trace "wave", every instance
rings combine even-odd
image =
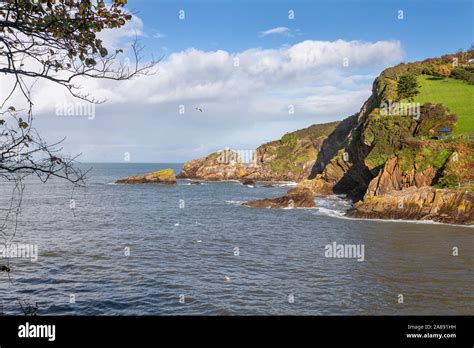
[[[347,209],[341,210],[332,208],[322,207],[317,205],[317,212],[321,215],[347,220],[372,221],[382,222],[389,223],[403,223],[431,225],[442,225],[462,227],[470,228],[474,228],[474,225],[469,225],[451,224],[429,220],[408,220],[400,219],[362,218],[345,216]],[[346,203],[350,203],[347,200]],[[323,199],[319,202],[324,201]]]
[[[247,201],[242,201],[228,200],[230,201],[226,200],[225,203],[230,204],[237,205],[241,205],[241,204],[246,202]]]
[[[354,220],[375,221],[380,222],[395,223],[393,222],[400,223],[404,223],[430,225],[438,225],[453,226],[457,227],[474,228],[474,225],[470,225],[454,224],[446,223],[430,220],[419,220],[391,219],[359,218],[344,216],[342,217],[345,219]]]
[[[322,207],[317,207],[318,212],[322,214],[323,215],[340,218],[346,218],[345,215],[345,211],[336,210],[334,209],[330,209]]]
[[[274,184],[273,185],[273,186],[278,187],[294,187],[298,185],[296,182],[279,182]]]

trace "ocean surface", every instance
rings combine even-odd
[[[344,198],[335,196],[317,200],[317,208],[273,210],[242,207],[239,202],[282,195],[291,187],[292,183],[279,183],[271,187],[249,187],[237,182],[219,182],[191,185],[189,180],[179,180],[178,186],[144,185],[114,185],[114,181],[123,177],[170,167],[179,172],[181,164],[82,164],[86,168],[92,168],[86,187],[73,190],[70,184],[55,180],[42,184],[36,181],[27,181],[13,243],[38,245],[37,262],[22,258],[0,259],[0,263],[9,263],[11,273],[0,272],[0,311],[7,315],[21,314],[20,302],[25,307],[38,303],[37,315],[319,315],[474,314],[474,228],[428,223],[359,220],[344,218],[341,213],[350,205]],[[364,246],[364,260],[326,257],[326,246],[334,243]],[[10,202],[11,185],[0,184],[2,209]],[[10,220],[0,231],[4,239],[12,235],[14,221]],[[458,247],[458,256],[453,256],[453,247]],[[71,198],[76,208],[71,210]]]

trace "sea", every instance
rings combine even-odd
[[[10,272],[0,272],[0,315],[20,315],[26,310],[40,315],[402,315],[474,315],[474,231],[472,227],[447,225],[429,222],[369,220],[346,218],[343,213],[352,203],[343,196],[316,198],[316,209],[260,209],[241,206],[244,201],[281,196],[297,184],[289,182],[275,182],[266,188],[263,183],[247,186],[235,181],[193,183],[189,180],[179,180],[176,186],[151,184],[117,185],[114,181],[124,177],[171,167],[178,174],[183,164],[145,163],[82,163],[79,167],[90,170],[84,187],[75,187],[66,181],[53,179],[44,184],[31,178],[26,179],[19,213],[7,215],[13,189],[10,183],[0,183],[1,241],[0,264],[8,265]]]

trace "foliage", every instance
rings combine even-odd
[[[97,36],[102,30],[120,28],[132,19],[132,15],[123,8],[127,0],[112,0],[107,3],[102,0],[40,0],[36,1],[26,0],[6,0],[0,2],[0,57],[5,63],[0,68],[0,72],[16,75],[17,83],[14,88],[19,87],[24,91],[28,88],[22,78],[43,78],[65,86],[74,96],[91,101],[95,100],[86,94],[80,92],[80,86],[74,82],[77,78],[84,77],[124,80],[136,75],[145,73],[158,62],[153,61],[145,66],[139,66],[141,48],[136,41],[133,47],[134,63],[131,67],[124,64],[113,64],[115,60],[124,50],[118,49],[113,52],[103,46],[103,42]]]
[[[469,84],[474,84],[474,72],[472,68],[466,67],[458,67],[452,70],[450,77],[451,77],[455,79],[462,80],[466,81]]]
[[[398,79],[397,84],[397,90],[398,100],[407,99],[410,101],[419,93],[419,85],[416,76],[412,74],[401,75]]]
[[[432,137],[438,134],[438,130],[442,128],[447,128],[451,130],[454,130],[456,126],[457,118],[455,114],[450,114],[446,107],[440,104],[435,104],[425,103],[421,108],[421,113],[420,118],[414,133],[415,136],[423,136]]]
[[[375,109],[368,117],[364,124],[361,136],[364,143],[371,148],[365,159],[366,165],[370,168],[374,168],[379,167],[385,163],[388,158],[392,156],[394,152],[398,150],[403,146],[404,140],[412,137],[413,131],[416,126],[416,122],[412,117],[406,116],[380,116],[379,109]]]
[[[404,146],[401,150],[397,152],[397,156],[400,158],[402,165],[402,169],[405,171],[409,171],[413,168],[417,167],[417,171],[421,172],[425,170],[429,167],[432,167],[437,170],[441,169],[446,163],[451,155],[452,155],[453,151],[449,149],[433,147],[432,148],[426,147],[421,149],[417,147]]]
[[[317,157],[317,151],[315,147],[315,142],[323,139],[333,132],[339,122],[328,123],[313,125],[309,127],[286,134],[278,141],[265,144],[260,147],[257,151],[264,151],[269,155],[274,156],[270,164],[272,170],[279,173],[290,172],[294,174],[299,174],[303,173],[303,166],[310,161],[316,161]]]
[[[286,133],[281,139],[281,144],[289,147],[292,148],[295,146],[296,146],[298,139],[296,134],[294,133]]]

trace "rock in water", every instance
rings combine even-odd
[[[165,169],[146,174],[127,177],[116,181],[117,184],[133,184],[152,183],[159,184],[176,185],[176,176],[171,168]]]
[[[439,222],[454,224],[463,224],[470,225],[474,224],[474,197],[470,191],[456,190],[437,189],[430,187],[424,187],[420,188],[410,187],[400,191],[393,191],[388,194],[377,196],[371,196],[367,195],[364,200],[357,203],[348,211],[347,216],[361,218],[396,219],[419,220],[431,220]]]
[[[248,186],[255,186],[256,184],[254,180],[248,179],[245,179],[241,180],[242,184]]]
[[[245,202],[241,205],[258,208],[311,208],[315,207],[314,194],[308,189],[291,189],[286,196],[269,199],[265,199],[253,201]]]

